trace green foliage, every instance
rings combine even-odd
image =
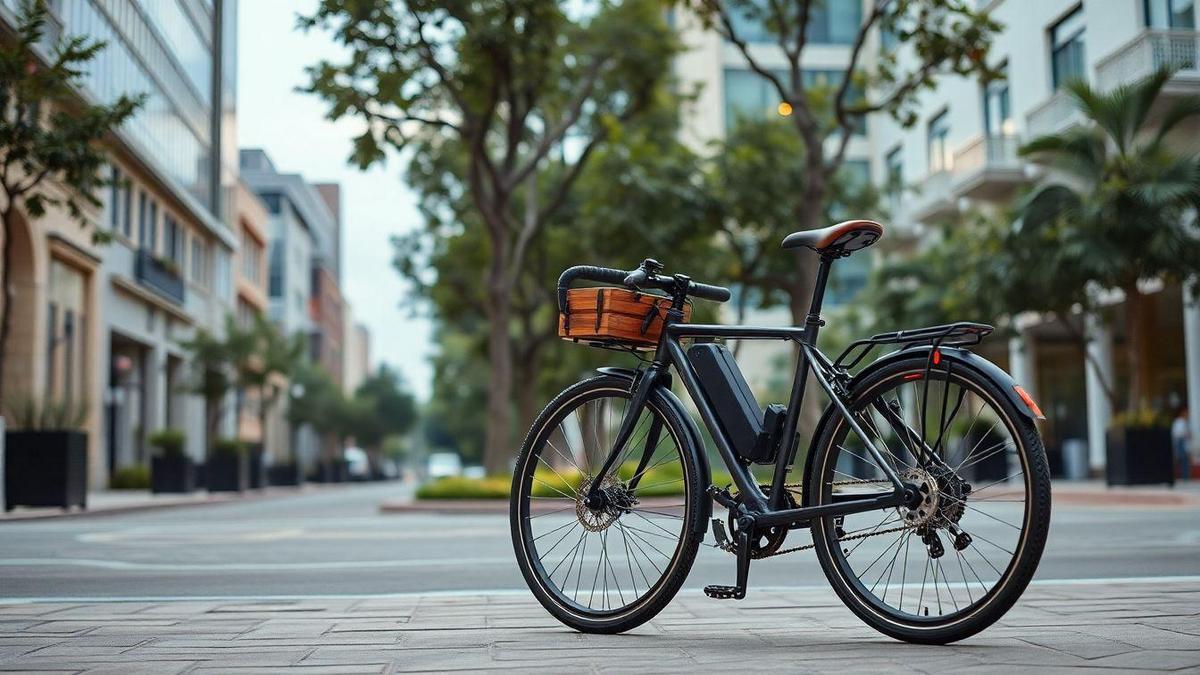
[[[7,428],[14,430],[59,431],[83,430],[89,413],[89,408],[85,401],[78,400],[56,399],[47,399],[26,394],[8,397],[4,406],[4,413],[7,419]]]
[[[348,430],[355,435],[359,443],[366,447],[381,447],[386,437],[406,433],[416,421],[416,404],[399,373],[384,365],[360,384],[350,404],[354,427]]]
[[[247,443],[236,438],[227,437],[223,437],[215,440],[212,445],[212,452],[214,456],[238,456],[243,454],[247,451],[248,447]]]
[[[164,457],[183,456],[186,439],[186,435],[182,429],[174,428],[165,428],[150,435],[147,440],[151,446],[158,449]]]
[[[425,484],[418,488],[416,495],[417,499],[434,500],[497,499],[507,499],[510,492],[511,482],[509,478],[501,476],[476,479],[460,477],[445,477]]]
[[[117,469],[110,478],[109,488],[115,490],[148,490],[151,486],[151,476],[149,468],[144,465],[132,465]]]

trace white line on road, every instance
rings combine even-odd
[[[510,557],[413,559],[369,561],[336,561],[281,563],[216,563],[208,564],[186,563],[147,563],[112,560],[77,558],[22,558],[0,559],[0,567],[31,567],[64,566],[87,567],[128,571],[269,571],[382,568],[465,566],[480,566],[512,563],[514,558]]]
[[[531,593],[525,588],[514,589],[510,588],[364,594],[315,594],[179,596],[60,597],[54,596],[32,597],[0,597],[0,604],[69,603],[143,602],[260,602],[384,599],[431,597],[512,596],[527,596]],[[1187,576],[1135,577],[1119,577],[1072,579],[1038,579],[1031,581],[1030,586],[1097,586],[1118,584],[1135,585],[1150,585],[1192,583],[1200,585],[1200,575]],[[827,584],[753,587],[751,591],[766,592],[795,592],[821,590],[830,590]],[[679,592],[686,594],[700,594],[700,589],[689,588]]]

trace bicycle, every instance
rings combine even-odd
[[[994,330],[990,325],[965,322],[880,334],[853,342],[832,361],[817,348],[822,301],[833,262],[873,244],[884,234],[879,223],[857,220],[786,236],[782,248],[808,247],[820,256],[811,308],[801,328],[688,324],[691,298],[725,302],[730,290],[693,281],[684,274],[667,275],[653,258],[631,271],[586,266],[570,267],[559,279],[560,334],[579,342],[612,349],[653,351],[647,365],[636,370],[610,367],[562,392],[536,417],[516,461],[510,500],[511,531],[518,564],[534,596],[557,620],[581,632],[625,632],[654,617],[680,589],[710,527],[716,546],[736,556],[736,583],[703,589],[713,599],[744,599],[751,560],[812,548],[837,596],[859,617],[881,633],[908,642],[942,644],[969,637],[997,621],[1017,600],[1034,574],[1048,534],[1051,496],[1048,464],[1035,421],[1044,418],[1033,399],[1000,368],[968,349]],[[790,341],[799,349],[788,405],[761,409],[721,339]],[[800,482],[787,482],[800,445],[797,430],[809,374],[830,401],[810,437]],[[734,483],[728,487],[713,486],[704,436],[671,388],[674,368]],[[789,531],[809,528],[812,544],[783,548]],[[755,464],[774,465],[769,482],[760,484],[750,469]],[[570,289],[578,279],[608,284],[611,288]],[[860,368],[869,353],[884,346],[895,348]],[[714,502],[729,511],[726,520],[711,517]]]

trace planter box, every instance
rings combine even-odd
[[[151,457],[151,493],[191,493],[196,487],[194,464],[191,459],[185,455],[162,455]]]
[[[266,469],[266,475],[268,484],[272,486],[298,486],[302,484],[301,473],[299,465],[290,463],[273,465]]]
[[[217,455],[209,458],[206,468],[206,481],[208,492],[240,492],[246,490],[248,479],[247,462],[244,454],[240,453],[236,455]]]
[[[10,510],[16,506],[54,507],[69,508],[74,505],[86,509],[87,465],[87,434],[76,431],[10,431],[5,434],[5,509]]]
[[[951,456],[951,464],[964,464],[959,472],[962,477],[980,487],[988,483],[1003,480],[1011,474],[1008,464],[1011,448],[998,448],[1005,440],[1007,436],[985,428],[971,430],[965,438],[959,441],[959,445]]]
[[[250,446],[247,454],[248,468],[248,487],[251,489],[261,489],[267,485],[263,461],[264,454],[261,444],[255,444]]]
[[[1169,428],[1112,428],[1107,432],[1106,457],[1106,479],[1108,485],[1174,484],[1174,466]]]

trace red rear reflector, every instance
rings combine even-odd
[[[1018,385],[1014,385],[1014,389],[1018,395],[1028,407],[1037,419],[1045,419],[1044,415],[1037,404],[1033,399],[1028,392]]]
[[[933,364],[936,365],[940,364],[941,358],[940,349],[934,351],[932,359]]]
[[[904,379],[907,380],[920,379],[924,374],[917,372],[919,373],[912,373],[904,376]]]

